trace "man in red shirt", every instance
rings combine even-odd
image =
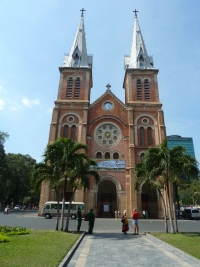
[[[139,214],[136,209],[133,209],[132,218],[133,219],[132,223],[134,227],[134,231],[133,235],[138,235],[139,234],[139,230],[138,221]]]

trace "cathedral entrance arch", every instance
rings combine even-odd
[[[110,179],[103,179],[100,183],[98,187],[97,199],[97,203],[98,217],[103,218],[114,218],[115,216],[115,211],[117,208],[117,195],[116,186],[114,182]]]

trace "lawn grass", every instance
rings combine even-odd
[[[175,234],[165,233],[151,233],[153,236],[175,247],[199,259],[200,259],[200,233],[179,233]]]
[[[0,243],[0,249],[1,255],[0,266],[9,267],[28,267],[32,266],[37,267],[43,266],[54,267],[58,266],[67,253],[79,237],[79,234],[68,233],[61,231],[53,231],[35,230],[31,230],[31,233],[27,235],[17,235],[9,236],[10,242]]]

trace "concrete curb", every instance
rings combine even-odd
[[[187,253],[167,243],[155,237],[148,233],[145,233],[148,238],[158,244],[161,244],[171,249],[175,252],[188,258],[196,263],[198,263],[200,266],[200,260],[191,255],[190,255]]]
[[[76,250],[84,237],[86,232],[85,232],[83,233],[82,233],[78,240],[76,242],[67,254],[62,261],[58,266],[59,267],[66,267],[70,261]]]

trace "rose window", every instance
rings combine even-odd
[[[95,131],[95,138],[98,143],[104,146],[112,146],[117,144],[120,140],[121,136],[121,132],[118,126],[115,125],[110,123],[105,123],[107,124],[103,124],[97,127]]]

